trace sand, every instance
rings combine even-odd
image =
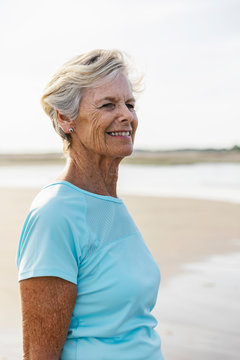
[[[121,196],[140,229],[154,257],[160,266],[162,277],[158,301],[156,306],[155,313],[159,321],[159,330],[162,340],[162,347],[165,360],[215,359],[234,360],[239,359],[239,341],[240,331],[236,320],[240,315],[240,271],[237,260],[232,258],[240,253],[240,223],[239,219],[240,211],[240,204],[235,204],[213,201],[186,199],[144,197],[136,196]],[[0,360],[21,359],[21,326],[20,303],[17,280],[17,271],[15,263],[17,245],[22,225],[33,197],[39,189],[28,189],[0,188],[0,226],[1,232],[0,249],[1,253],[0,272]],[[237,266],[232,267],[233,260]]]

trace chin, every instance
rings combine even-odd
[[[115,155],[118,157],[119,157],[123,158],[131,155],[133,151],[133,147],[131,146],[127,147],[126,147],[118,150]]]
[[[133,151],[129,151],[129,152],[120,153],[117,155],[115,156],[118,158],[122,158],[123,160],[123,158],[131,156],[132,152]]]
[[[132,155],[133,151],[133,149],[131,149],[131,151],[126,152],[124,156],[125,157]]]

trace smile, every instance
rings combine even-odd
[[[120,136],[127,137],[131,135],[131,131],[123,131],[119,132],[115,131],[116,132],[107,132],[109,135],[114,136]]]

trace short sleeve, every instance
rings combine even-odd
[[[17,263],[19,271],[18,281],[33,277],[53,276],[62,278],[77,285],[78,268],[80,263],[81,253],[77,237],[71,222],[71,217],[58,206],[51,205],[40,208],[31,210],[25,222],[20,239],[17,257]]]

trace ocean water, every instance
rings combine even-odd
[[[235,202],[240,203],[240,164],[218,163],[209,163],[207,164],[179,165],[171,166],[165,166],[121,165],[119,170],[118,193],[123,194],[150,195],[157,196],[199,198]],[[63,169],[61,165],[53,165],[46,164],[38,165],[0,166],[0,186],[17,187],[41,187],[54,180]]]

